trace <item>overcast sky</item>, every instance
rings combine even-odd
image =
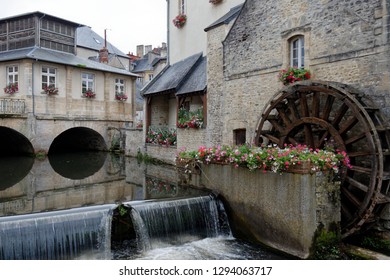
[[[161,46],[161,42],[166,42],[166,27],[167,23],[166,16],[166,0],[0,0],[1,5],[0,14],[0,18],[9,17],[20,14],[38,11],[45,13],[78,23],[90,26],[95,32],[104,38],[104,29],[107,29],[107,40],[112,44],[125,53],[132,52],[136,55],[136,45],[151,45],[155,47]]]

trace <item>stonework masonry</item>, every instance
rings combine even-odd
[[[247,132],[247,142],[251,141],[262,110],[271,97],[284,87],[277,77],[279,70],[289,67],[289,40],[297,35],[304,36],[305,50],[305,67],[311,71],[315,80],[339,82],[353,86],[373,98],[386,116],[390,118],[390,90],[389,11],[390,1],[376,0],[325,0],[321,1],[293,0],[257,1],[247,0],[240,14],[225,39],[226,26],[220,26],[208,31],[208,138],[210,143],[233,144],[233,129],[245,128]]]

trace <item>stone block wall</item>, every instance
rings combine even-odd
[[[289,67],[289,40],[298,34],[305,37],[305,67],[311,71],[315,80],[334,81],[351,85],[370,96],[390,120],[390,69],[389,2],[380,0],[357,0],[343,1],[329,0],[325,1],[293,0],[258,1],[247,0],[239,16],[225,39],[226,26],[221,26],[208,31],[208,129],[209,142],[233,143],[233,129],[245,128],[247,132],[247,142],[251,142],[263,109],[272,96],[284,87],[278,79],[279,70]]]
[[[326,230],[340,223],[340,182],[331,182],[327,176],[322,173],[312,174],[299,174],[285,173],[281,175],[270,172],[252,172],[245,168],[235,168],[229,165],[222,165],[212,164],[210,165],[201,165],[200,175],[192,174],[182,174],[181,179],[196,186],[209,189],[218,193],[223,200],[230,219],[231,226],[236,236],[241,236],[255,240],[273,248],[300,258],[308,258],[317,229],[322,227]]]
[[[177,147],[179,151],[183,148],[184,148],[188,151],[194,150],[198,150],[199,146],[204,146],[206,145],[205,140],[206,129],[190,129],[192,128],[182,129],[178,128],[177,131]]]

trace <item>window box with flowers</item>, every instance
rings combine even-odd
[[[282,173],[286,172],[293,173],[299,173],[330,172],[337,174],[346,168],[352,168],[349,158],[345,152],[328,148],[320,149],[312,149],[304,145],[285,145],[282,149],[275,145],[271,145],[259,147],[254,147],[247,145],[232,147],[228,146],[206,147],[201,147],[196,151],[186,151],[184,150],[179,152],[176,161],[177,163],[184,162],[188,164],[191,160],[197,162],[207,164],[230,164],[236,167],[243,167],[247,168],[251,171],[260,170],[264,172]]]
[[[220,3],[221,2],[223,1],[221,0],[209,0],[209,3],[216,4]]]
[[[149,128],[149,129],[146,136],[146,143],[159,145],[162,146],[167,146],[167,147],[171,146],[175,146],[177,142],[177,134],[175,129],[162,128],[158,128],[154,129],[155,128]]]
[[[180,14],[178,15],[173,19],[173,23],[175,27],[180,28],[182,28],[185,24],[187,20],[187,16],[184,14]]]
[[[83,95],[86,99],[87,98],[91,99],[96,97],[96,94],[91,90],[87,90],[83,92]]]
[[[7,94],[11,94],[10,95],[14,94],[18,92],[18,84],[16,83],[10,83],[4,88],[4,92]]]
[[[179,109],[178,116],[177,127],[180,128],[202,128],[204,123],[203,112],[203,108],[201,107],[199,108],[195,111],[188,111],[184,108],[183,107]]]
[[[125,101],[129,98],[128,97],[126,94],[122,93],[115,93],[115,99],[119,101]]]
[[[299,81],[307,80],[311,78],[311,74],[309,70],[303,68],[291,67],[290,68],[281,70],[279,73],[278,77],[281,82],[285,85],[293,84],[294,82]]]
[[[44,94],[51,95],[49,96],[53,95],[57,95],[59,91],[58,88],[53,85],[48,85],[50,86],[45,86],[41,89],[43,90],[42,93]]]

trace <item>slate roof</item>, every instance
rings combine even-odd
[[[106,64],[97,62],[92,60],[76,56],[74,54],[66,53],[48,49],[37,47],[32,47],[28,48],[14,50],[5,52],[0,52],[0,61],[8,61],[22,59],[30,59],[50,62],[78,67],[95,70],[108,72],[120,74],[130,76],[138,77],[139,76],[123,69],[118,68],[110,66]]]
[[[77,28],[77,46],[95,50],[98,51],[104,47],[104,38],[103,38],[91,29],[91,27],[85,26]],[[107,48],[110,54],[114,54],[128,58],[128,56],[107,41]]]
[[[206,74],[203,55],[202,53],[198,53],[174,64],[166,67],[148,84],[142,89],[141,94],[144,96],[151,95],[175,93],[176,94],[185,94],[203,91],[206,89]],[[204,70],[202,74],[202,69]]]
[[[135,67],[132,71],[132,72],[136,73],[148,71],[153,71],[153,67],[152,64],[149,64],[149,60],[146,56],[145,58],[139,59],[134,61]]]
[[[230,9],[230,11],[226,14],[220,18],[204,29],[207,33],[207,31],[223,24],[227,24],[229,23],[237,17],[241,10],[244,4],[240,4]]]

